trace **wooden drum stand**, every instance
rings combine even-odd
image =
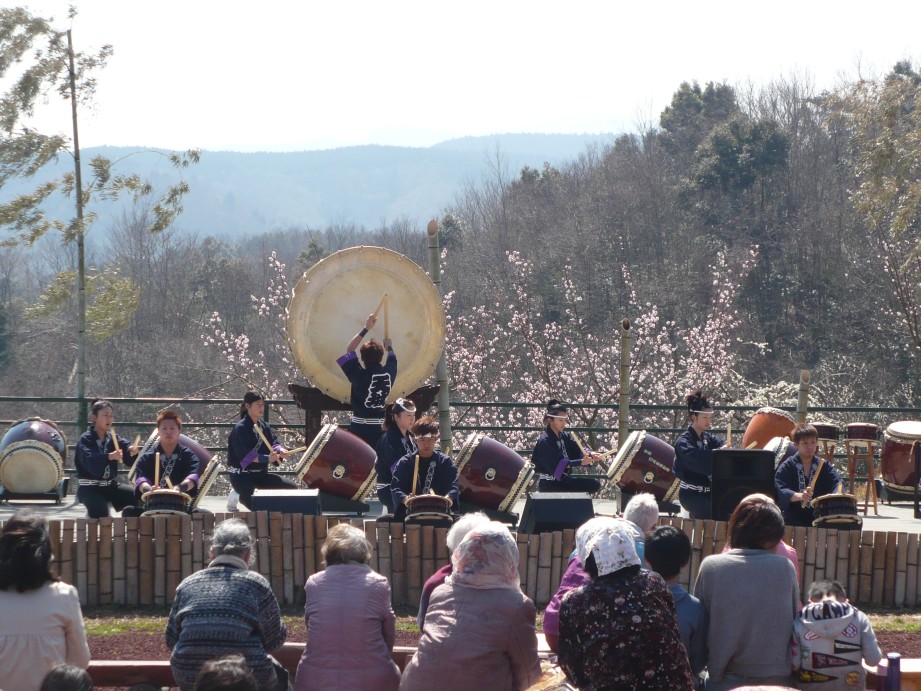
[[[867,487],[863,503],[863,515],[867,516],[869,500],[872,494],[874,515],[878,515],[876,484],[876,474],[875,459],[876,451],[879,446],[879,441],[872,439],[846,438],[845,444],[848,466],[848,493],[854,494],[856,467],[858,461],[865,461],[867,468]]]

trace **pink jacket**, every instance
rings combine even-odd
[[[310,577],[305,586],[306,600],[305,611],[308,639],[307,646],[298,666],[295,687],[296,691],[347,689],[354,691],[392,691],[398,689],[400,678],[399,668],[390,657],[395,639],[395,616],[391,606],[391,590],[387,579],[371,570],[369,566],[357,564],[335,564]]]

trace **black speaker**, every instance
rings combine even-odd
[[[744,497],[754,493],[761,493],[775,498],[774,469],[774,455],[771,451],[760,449],[723,449],[713,450],[712,495],[712,516],[713,520],[728,521],[732,512]]]
[[[557,531],[568,529],[576,529],[585,522],[594,517],[594,509],[591,497],[586,493],[546,492],[535,492],[528,494],[519,525],[519,532],[528,534]]]
[[[266,489],[256,489],[253,494],[251,504],[251,511],[264,511],[286,513],[295,513],[311,515],[318,515],[322,514],[318,489],[298,489],[288,490]]]

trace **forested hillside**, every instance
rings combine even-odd
[[[920,405],[918,376],[921,207],[921,76],[906,62],[881,80],[846,83],[833,93],[816,93],[807,80],[785,79],[743,91],[724,84],[681,84],[656,124],[560,165],[508,171],[500,160],[458,191],[448,213],[439,214],[449,308],[449,351],[455,396],[531,400],[552,394],[576,401],[617,401],[618,326],[625,316],[635,324],[633,401],[677,402],[689,385],[704,384],[720,402],[749,401],[788,403],[799,368],[812,369],[816,404]],[[305,268],[332,251],[362,243],[390,247],[425,265],[425,227],[404,220],[371,229],[344,224],[266,233],[238,243],[168,231],[156,236],[146,234],[143,208],[134,208],[97,238],[91,262],[97,268],[116,267],[139,295],[128,329],[99,331],[89,348],[88,392],[117,396],[224,394],[235,397],[248,385],[285,397],[285,384],[300,377],[285,360],[283,312],[287,292]],[[4,320],[0,390],[23,395],[71,394],[74,357],[74,301],[36,307],[53,274],[73,265],[72,249],[49,236],[33,246],[0,249],[0,314]]]

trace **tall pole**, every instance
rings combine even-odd
[[[75,64],[71,30],[67,30],[68,46],[70,99],[71,102],[75,175],[76,221],[78,256],[77,292],[78,298],[77,350],[76,375],[76,395],[78,402],[78,430],[83,430],[87,424],[87,414],[85,400],[86,345],[85,340],[86,318],[85,271],[85,254],[83,220],[84,215],[82,179],[78,127]]]
[[[810,384],[810,370],[801,370],[800,374],[798,398],[796,414],[796,420],[798,424],[805,424],[807,415]]]
[[[630,383],[631,347],[632,335],[630,331],[631,325],[629,319],[623,318],[621,325],[619,383],[620,392],[619,401],[618,440],[618,448],[624,443],[629,433],[629,417]]]
[[[436,366],[436,378],[439,388],[437,396],[440,437],[442,441],[442,447],[445,453],[450,453],[452,441],[449,400],[449,385],[446,358],[444,350]],[[427,226],[429,259],[432,281],[443,299],[443,288],[441,284],[441,278],[440,249],[438,235],[438,224],[433,218]]]

